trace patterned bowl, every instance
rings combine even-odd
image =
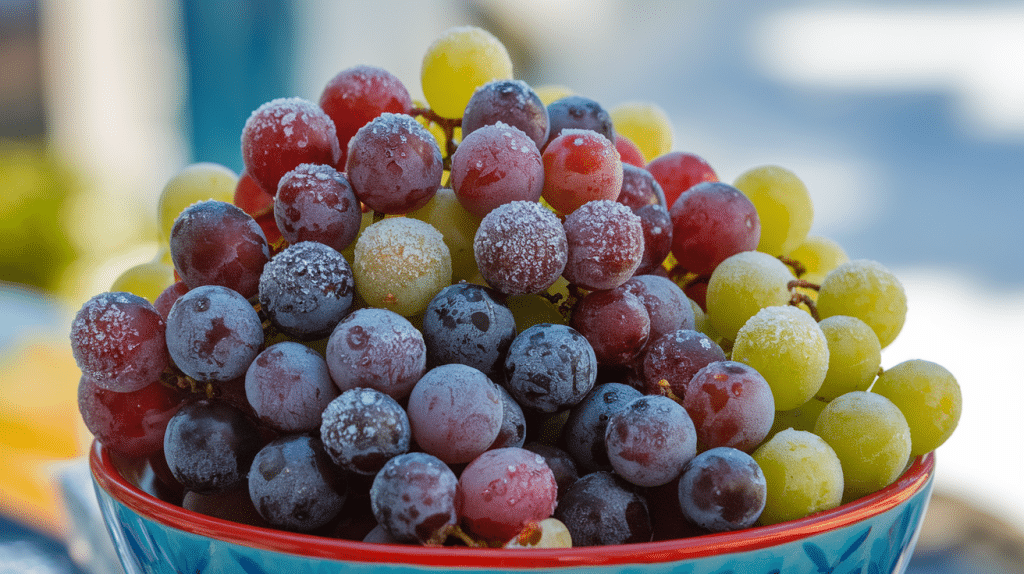
[[[149,495],[121,473],[111,456],[97,442],[89,455],[92,474],[104,519],[127,573],[194,574],[200,572],[263,574],[278,573],[436,574],[447,569],[476,574],[503,574],[520,571],[616,573],[761,574],[859,573],[864,574],[903,573],[915,545],[933,487],[934,454],[917,458],[898,481],[883,490],[830,511],[786,523],[732,532],[659,542],[569,549],[479,549],[460,547],[428,547],[375,544],[286,532],[233,523],[192,512]]]

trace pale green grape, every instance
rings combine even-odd
[[[161,245],[167,246],[175,219],[182,210],[196,202],[211,199],[232,203],[239,176],[230,169],[217,163],[201,162],[186,166],[171,178],[162,190],[158,204],[158,220]]]
[[[544,323],[565,324],[566,320],[555,305],[543,296],[538,294],[511,295],[504,302],[511,312],[515,320],[517,332],[522,332],[533,325]]]
[[[798,519],[813,513],[836,508],[841,502],[844,489],[844,475],[840,461],[832,448],[823,440],[811,432],[786,428],[756,449],[752,456],[761,468],[765,478],[767,489],[766,504],[759,521],[762,525],[773,524]]]
[[[883,349],[895,339],[904,325],[907,309],[907,299],[902,285],[893,273],[878,262],[860,259],[850,261],[839,266],[827,274],[821,285],[816,303],[820,318],[842,315],[857,317],[869,325],[876,334]]]
[[[452,282],[470,281],[479,273],[473,250],[473,241],[481,220],[468,212],[458,201],[453,190],[449,188],[441,188],[428,203],[421,208],[407,214],[407,216],[430,224],[441,233],[452,257]]]
[[[825,378],[829,362],[829,351],[826,339],[820,327],[808,313],[793,306],[769,306],[762,309],[743,325],[736,337],[732,352],[732,360],[747,364],[759,372],[769,384],[775,399],[775,410],[788,410],[799,407],[815,396]]]
[[[812,398],[802,405],[794,409],[783,411],[776,411],[772,427],[767,436],[769,438],[782,431],[790,428],[798,430],[813,431],[815,423],[820,413],[828,403],[817,398]]]
[[[447,29],[429,46],[423,58],[421,70],[421,84],[424,96],[434,112],[445,118],[460,118],[466,106],[476,89],[486,83],[495,80],[512,78],[512,61],[504,45],[488,31],[474,26],[461,26]]]
[[[792,280],[792,275],[788,267],[776,258],[758,251],[748,251],[733,255],[718,265],[709,279],[706,296],[707,318],[711,326],[726,339],[734,340],[739,330],[747,320],[764,307],[785,305],[789,302],[791,295],[787,287],[788,282]]]
[[[813,205],[805,184],[791,171],[782,167],[770,165],[753,168],[740,175],[733,184],[749,198],[756,208],[761,223],[761,236],[757,250],[772,255],[787,255],[804,242],[813,222]]]
[[[907,421],[900,409],[890,400],[879,394],[860,391],[854,391],[836,398],[823,409],[816,422],[814,432],[821,437],[833,448],[842,464],[845,481],[844,500],[852,500],[877,491],[894,482],[906,468],[911,452],[911,435]]]
[[[635,143],[643,155],[644,160],[648,162],[672,150],[673,139],[671,119],[663,108],[654,103],[641,101],[631,101],[617,105],[609,110],[616,134],[620,134]]]
[[[814,235],[809,235],[802,243],[789,253],[789,257],[797,261],[804,266],[805,272],[800,278],[813,283],[820,284],[829,271],[850,260],[845,251],[836,241],[826,237]]]
[[[152,303],[169,286],[174,282],[174,267],[163,260],[162,255],[151,261],[134,266],[123,272],[113,283],[110,290],[128,292],[146,299]]]
[[[829,400],[851,391],[867,391],[877,375],[881,362],[881,347],[874,332],[866,323],[854,317],[836,315],[822,320],[818,323],[826,338],[829,349],[829,364],[825,379],[817,394],[819,398]]]
[[[422,313],[435,295],[452,282],[451,256],[441,233],[428,223],[405,217],[385,218],[367,227],[356,241],[352,269],[359,296],[371,307],[385,308],[407,317]]]
[[[906,417],[910,430],[912,442],[911,456],[918,456],[932,451],[944,443],[954,431],[961,415],[962,399],[960,387],[954,376],[945,368],[933,362],[918,359],[906,361],[888,369],[878,378],[871,390],[891,400]]]
[[[506,544],[504,548],[572,548],[571,534],[565,524],[554,518],[546,518],[534,524],[530,524],[518,535]]]

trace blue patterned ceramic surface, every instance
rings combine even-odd
[[[410,574],[452,571],[487,574],[503,574],[518,570],[557,572],[583,571],[606,574],[804,574],[821,573],[852,574],[904,573],[917,538],[933,486],[934,455],[918,459],[897,483],[880,492],[821,515],[779,525],[688,539],[600,548],[495,550],[458,548],[427,549],[327,539],[244,526],[195,514],[158,500],[135,488],[119,475],[101,448],[96,448],[91,461],[101,510],[127,573],[193,574],[200,573],[245,574],[300,573]]]

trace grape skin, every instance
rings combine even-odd
[[[711,274],[720,263],[734,254],[755,249],[758,245],[761,232],[760,218],[752,202],[736,188],[720,182],[705,182],[693,186],[678,198],[669,209],[672,228],[672,252],[684,270],[702,275]]]
[[[385,393],[396,399],[404,399],[426,371],[426,346],[422,335],[408,320],[394,312],[383,309],[365,308],[354,311],[339,323],[328,340],[325,355],[331,377],[338,388],[343,392],[356,387],[369,387]]]
[[[703,451],[718,447],[729,447],[745,452],[751,452],[762,443],[772,426],[775,414],[775,402],[770,386],[756,370],[746,365],[733,361],[720,361],[709,364],[696,373],[687,386],[683,404],[692,419],[696,429],[699,449]]]
[[[614,144],[606,137],[594,130],[574,129],[564,129],[560,135],[551,140],[542,152],[544,175],[543,199],[561,214],[570,214],[589,201],[600,200],[614,201],[622,191],[622,163]]]
[[[291,335],[306,340],[320,339],[327,336],[351,309],[355,292],[353,273],[348,263],[338,251],[323,243],[311,241],[306,241],[290,245],[272,259],[264,268],[260,279],[258,297],[263,310],[274,325]]]
[[[483,218],[474,238],[473,244],[475,256],[481,275],[490,286],[505,295],[517,295],[539,293],[550,287],[561,276],[567,261],[567,242],[565,230],[557,217],[536,202],[514,201],[494,209]]]
[[[886,397],[894,403],[906,417],[911,432],[912,444],[911,456],[919,456],[932,451],[939,447],[951,436],[961,418],[962,398],[960,387],[954,376],[942,366],[930,361],[912,359],[898,364],[888,369],[878,377],[870,391]]]
[[[257,355],[245,373],[245,391],[246,399],[262,422],[279,431],[295,433],[312,431],[319,427],[322,412],[338,394],[338,390],[331,379],[326,362],[317,352],[297,342],[283,341],[268,347]]]
[[[361,206],[344,174],[339,172],[333,166],[310,164],[302,164],[282,176],[273,201],[274,219],[280,234],[291,244],[307,241],[313,241],[325,244],[339,251],[343,250],[355,240],[359,231],[362,218]]]
[[[787,284],[793,278],[789,268],[775,257],[756,251],[746,251],[730,256],[716,267],[707,283],[706,306],[708,320],[713,328],[725,338],[735,340],[741,327],[763,307],[787,305],[791,297]]]
[[[538,201],[543,190],[544,180],[544,169],[540,153],[532,139],[520,129],[500,122],[483,126],[465,136],[452,157],[451,180],[456,196],[465,209],[478,218],[482,218],[497,206],[514,201]]]
[[[369,493],[372,511],[379,524],[394,541],[424,544],[434,539],[437,534],[457,523],[455,500],[458,479],[451,469],[438,458],[423,452],[411,452],[391,458],[374,477]]]
[[[274,440],[262,448],[255,456],[248,474],[248,490],[253,503],[260,515],[271,524],[279,528],[296,531],[310,531],[326,524],[341,512],[347,493],[347,485],[343,475],[329,460],[319,439],[303,435],[291,435]]]
[[[687,387],[694,375],[709,363],[726,360],[726,355],[722,348],[703,333],[688,329],[680,329],[663,335],[648,345],[641,367],[644,391],[649,394],[663,394],[660,381],[666,381],[674,395],[685,399]]]
[[[411,425],[406,411],[391,397],[377,390],[366,388],[353,388],[339,395],[322,410],[322,421],[319,428],[325,450],[335,464],[349,472],[373,477],[391,458],[409,452],[411,441]]]
[[[609,460],[616,473],[637,486],[652,487],[665,484],[679,476],[685,464],[696,455],[697,441],[695,427],[686,410],[678,403],[667,397],[659,395],[645,395],[629,402],[609,417],[605,433],[605,442]]]
[[[83,374],[79,382],[77,394],[77,404],[84,423],[92,435],[108,449],[123,456],[131,458],[143,458],[159,453],[163,447],[164,432],[170,419],[182,405],[183,397],[178,391],[156,381],[136,391],[116,392],[103,388]]]
[[[893,341],[902,329],[907,313],[906,295],[902,285],[893,273],[876,261],[857,259],[840,265],[827,274],[819,290],[817,305],[819,314],[823,319],[836,315],[848,315],[862,320],[874,330],[883,349]]]

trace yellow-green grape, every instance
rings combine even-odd
[[[907,421],[900,409],[889,399],[879,394],[861,391],[854,391],[835,398],[823,409],[816,422],[814,433],[821,437],[833,448],[842,464],[845,481],[844,500],[852,500],[877,491],[894,482],[906,468],[911,452],[911,435]]]
[[[174,283],[174,266],[165,262],[162,255],[151,261],[133,266],[121,274],[113,283],[110,290],[118,292],[125,291],[144,298],[152,303],[169,286]]]
[[[890,399],[906,417],[910,430],[912,442],[911,457],[928,453],[942,445],[954,431],[961,415],[962,399],[960,387],[954,376],[945,368],[933,362],[917,359],[903,362],[888,369],[880,376],[872,388],[872,392]]]
[[[787,287],[788,282],[792,280],[792,275],[788,267],[776,258],[758,251],[748,251],[736,254],[726,259],[715,268],[709,280],[706,295],[707,318],[711,326],[724,338],[734,340],[739,330],[747,320],[764,307],[788,304],[791,295]]]
[[[638,101],[623,103],[613,107],[609,111],[616,133],[624,136],[637,145],[647,162],[672,150],[673,140],[671,119],[664,109],[655,103]]]
[[[522,332],[535,325],[543,323],[565,324],[566,320],[555,305],[541,294],[524,294],[511,296],[506,299],[505,303],[511,312],[515,321],[517,332]]]
[[[749,198],[756,208],[761,223],[761,235],[757,250],[776,256],[789,254],[805,241],[813,221],[813,207],[810,195],[804,183],[791,171],[782,167],[770,165],[753,168],[740,175],[733,184]]]
[[[800,278],[815,284],[820,284],[829,271],[850,260],[845,251],[835,240],[821,236],[809,235],[802,243],[789,253],[789,257],[803,265],[805,272]]]
[[[232,203],[239,176],[229,168],[219,164],[208,162],[201,162],[186,166],[171,178],[162,190],[158,204],[158,220],[161,245],[167,245],[174,222],[182,210],[196,202],[211,199]]]
[[[902,329],[907,311],[907,299],[902,285],[896,276],[878,262],[867,260],[853,260],[839,266],[828,273],[822,282],[817,301],[817,309],[821,318],[842,315],[854,316],[868,324],[875,332],[883,349],[893,341]]]
[[[357,240],[352,268],[358,294],[368,306],[388,309],[407,317],[422,313],[435,295],[452,282],[451,256],[441,233],[428,223],[407,217],[385,218],[367,227]]]
[[[770,438],[779,432],[790,428],[800,430],[812,432],[817,419],[820,413],[828,403],[818,398],[813,398],[797,408],[784,411],[776,411],[772,427],[766,438]]]
[[[434,112],[445,118],[460,118],[473,93],[480,86],[495,79],[512,79],[512,61],[504,45],[488,31],[474,26],[461,26],[447,29],[429,46],[423,58],[421,70],[421,82],[423,93],[429,105]]]
[[[815,320],[806,312],[793,306],[770,306],[760,310],[744,324],[737,334],[732,351],[732,360],[751,366],[763,376],[771,388],[775,401],[776,410],[788,410],[799,407],[815,396],[823,383],[829,364],[829,350],[825,336]]]
[[[473,250],[473,241],[481,220],[468,212],[458,201],[453,190],[449,188],[441,188],[428,203],[421,208],[407,214],[407,216],[430,224],[441,233],[452,257],[452,282],[471,281],[479,272]]]
[[[840,461],[833,449],[823,440],[811,432],[786,428],[756,449],[752,456],[761,468],[765,478],[767,488],[766,505],[758,522],[764,525],[773,524],[801,518],[810,514],[835,508],[841,504],[844,490],[844,475]]]
[[[575,91],[565,86],[561,85],[549,84],[533,88],[543,104],[546,106],[557,100],[567,96],[576,95]]]
[[[546,518],[536,523],[528,525],[522,532],[507,543],[504,548],[572,548],[571,534],[564,523],[554,518]]]
[[[694,315],[694,330],[701,332],[713,339],[715,338],[710,335],[708,331],[714,332],[714,330],[707,319],[707,315],[697,302],[692,299],[687,298]]]
[[[851,316],[837,315],[821,320],[819,325],[827,340],[829,351],[829,362],[825,380],[817,394],[819,398],[830,400],[851,391],[867,391],[877,375],[881,362],[881,347],[873,330],[861,320]]]

